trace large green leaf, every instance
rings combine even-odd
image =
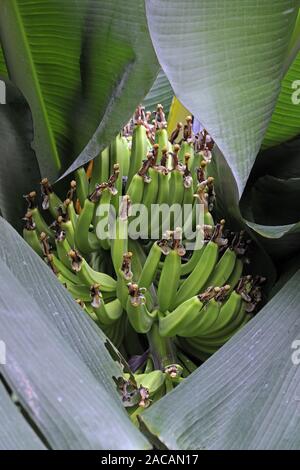
[[[0,44],[0,76],[5,77],[7,77],[7,71],[5,61],[3,54],[3,49],[2,51],[1,42]]]
[[[272,2],[265,0],[261,2],[230,0],[221,3],[217,0],[188,0],[184,2],[180,0],[148,0],[146,6],[149,29],[158,58],[178,98],[193,113],[212,135],[229,163],[237,183],[240,196],[244,188],[250,171],[260,147],[279,94],[284,63],[297,14],[298,0],[279,0]]]
[[[289,48],[289,52],[286,66],[287,72],[282,82],[280,94],[270,123],[265,136],[263,144],[263,148],[268,148],[291,139],[300,134],[300,128],[299,124],[300,116],[300,105],[296,104],[300,95],[296,92],[298,88],[297,83],[299,79],[300,67],[300,11],[299,11],[296,24]]]
[[[59,449],[133,449],[148,447],[147,442],[130,421],[119,397],[112,377],[120,375],[120,370],[110,357],[104,343],[105,337],[82,311],[39,258],[31,250],[19,236],[2,219],[0,227],[0,307],[1,339],[6,345],[6,363],[0,370],[9,386],[17,395],[21,404],[52,448]]]
[[[300,134],[300,113],[299,94],[297,91],[299,88],[298,84],[300,73],[300,12],[299,10],[296,26],[294,30],[290,45],[290,50],[288,58],[287,71],[281,85],[281,91],[271,121],[267,130],[263,144],[263,148],[269,148],[293,138]]]
[[[146,110],[152,111],[156,109],[156,105],[160,103],[164,106],[164,110],[167,115],[170,109],[174,93],[170,84],[170,83],[165,74],[162,70],[160,70],[156,80],[153,85],[151,89],[143,101],[143,105],[145,106]]]
[[[287,56],[285,61],[284,72],[287,72],[295,59],[300,49],[300,1],[298,0],[298,15],[294,29],[291,38],[289,45]]]
[[[42,175],[53,179],[62,174],[80,153],[80,158],[74,166],[78,166],[96,156],[118,132],[132,114],[136,105],[140,102],[150,89],[158,72],[159,68],[147,29],[143,0],[137,0],[107,2],[102,0],[33,0],[0,0],[0,32],[10,77],[23,93],[32,110],[34,125],[34,145]]]
[[[30,427],[13,402],[4,387],[0,380],[0,420],[1,424],[0,429],[0,450],[41,450],[45,448],[40,440]]]
[[[300,112],[299,93],[297,91],[299,87],[300,65],[300,51],[295,60],[291,66],[282,83],[281,93],[280,94],[269,126],[267,130],[263,144],[265,148],[274,146],[293,138],[300,134]]]
[[[25,100],[17,88],[10,82],[4,78],[6,93],[6,104],[0,105],[0,149],[1,159],[0,182],[0,207],[2,215],[19,230],[23,227],[21,219],[24,214],[24,202],[22,196],[35,188],[40,179],[40,174],[35,154],[31,147],[31,142],[33,138],[32,119],[30,110]]]
[[[257,316],[218,352],[177,388],[142,415],[142,421],[151,433],[170,449],[300,449],[300,422],[299,418],[300,386],[300,367],[292,363],[293,342],[300,339],[299,307],[300,299],[299,285],[300,280],[300,270],[294,276]]]

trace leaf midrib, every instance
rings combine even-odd
[[[32,54],[28,43],[26,31],[23,24],[22,17],[21,13],[16,0],[9,0],[12,2],[12,6],[20,32],[21,36],[23,40],[23,44],[25,52],[28,58],[28,64],[31,71],[32,77],[33,86],[36,91],[36,95],[40,104],[41,113],[44,118],[46,126],[49,136],[49,140],[51,145],[52,153],[53,158],[58,170],[61,168],[61,164],[59,156],[57,150],[56,143],[47,111],[44,100],[42,91],[40,85]]]

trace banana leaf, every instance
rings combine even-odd
[[[33,137],[32,118],[28,104],[18,89],[7,79],[3,77],[3,83],[5,84],[6,100],[6,104],[0,106],[0,148],[1,160],[0,183],[0,207],[2,215],[18,230],[20,231],[22,227],[22,218],[24,214],[24,206],[23,195],[35,189],[40,180],[40,173],[36,157],[31,145]]]
[[[20,411],[15,404],[1,382],[0,383],[0,418],[1,422],[0,431],[0,450],[41,450],[45,449],[43,444],[22,415]]]
[[[296,24],[289,48],[289,52],[286,64],[286,73],[281,85],[281,91],[270,123],[265,136],[263,144],[263,148],[269,148],[293,138],[300,134],[299,118],[300,120],[300,107],[298,101],[299,94],[297,94],[297,80],[299,79],[300,63],[300,55],[299,51],[300,47],[300,11],[299,11]]]
[[[10,78],[17,85],[27,101],[32,111],[34,127],[34,147],[42,176],[48,176],[52,181],[65,172],[74,161],[71,171],[98,155],[119,131],[132,114],[135,108],[148,92],[156,78],[159,68],[148,33],[144,9],[144,1],[138,0],[107,2],[103,0],[34,0],[0,0],[0,35]]]
[[[157,104],[162,104],[164,108],[164,112],[168,115],[171,105],[174,93],[170,84],[163,70],[160,70],[156,79],[151,89],[143,101],[143,105],[145,106],[146,110],[153,111],[156,109]]]
[[[0,42],[0,76],[8,78],[7,77],[7,71],[4,57],[2,48]]]
[[[300,337],[299,314],[300,292],[299,294],[300,272],[299,270],[253,320],[252,320],[218,352],[172,392],[143,413],[141,417],[143,425],[158,446],[175,450],[215,449],[230,450],[234,449],[245,450],[270,449],[275,450],[282,449],[287,450],[300,449],[300,429],[299,410],[300,394],[299,341]]]
[[[184,2],[177,0],[149,0],[146,4],[148,23],[151,36],[158,58],[178,98],[195,116],[211,134],[228,162],[238,186],[239,197],[241,196],[270,120],[280,91],[280,85],[290,42],[298,12],[299,2],[295,0],[279,0],[275,2],[227,1],[222,4],[216,0],[188,0]]]
[[[300,49],[300,1],[298,0],[298,9],[299,7],[296,23],[294,27],[288,50],[288,52],[285,63],[284,71],[287,72],[295,59]]]
[[[300,93],[298,90],[300,86],[299,78],[300,74],[300,53],[298,53],[297,57],[289,69],[282,83],[281,90],[271,121],[266,133],[263,144],[263,148],[269,148],[296,137],[300,132],[300,99],[299,101]]]

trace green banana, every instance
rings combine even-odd
[[[193,130],[193,117],[189,115],[186,118],[186,124],[184,125],[183,132],[183,137],[184,141],[188,141],[192,136]]]
[[[78,217],[76,213],[74,205],[73,200],[72,200],[68,198],[64,201],[64,206],[69,220],[71,221],[73,228],[73,230],[75,230],[77,223],[77,219]]]
[[[84,302],[80,299],[75,299],[76,303],[87,313],[94,322],[97,322],[97,318],[90,304],[91,303],[86,303]]]
[[[63,202],[61,200],[54,192],[52,187],[49,182],[47,178],[44,178],[41,182],[42,202],[42,206],[44,210],[49,210],[51,214],[54,218],[57,218],[59,214],[59,209],[62,205],[63,207]]]
[[[227,282],[230,286],[230,292],[233,291],[238,283],[239,280],[242,276],[244,264],[242,260],[239,258],[237,258],[235,264],[234,268],[230,276],[227,281]]]
[[[132,255],[131,261],[131,265],[134,276],[135,279],[139,279],[140,276],[147,258],[143,250],[138,242],[129,238],[128,241],[128,246]],[[146,300],[146,305],[148,310],[152,311],[154,304],[157,299],[155,290],[152,285],[149,290],[144,293]]]
[[[186,333],[193,329],[193,326],[198,318],[203,307],[203,304],[199,296],[195,296],[184,302],[173,311],[159,318],[159,334],[163,337],[172,337],[177,335],[184,336],[190,336]]]
[[[194,195],[193,180],[189,167],[190,162],[189,162],[191,157],[189,153],[186,153],[184,157],[185,159],[185,167],[183,177],[183,184],[184,188],[183,203],[185,205],[192,206],[194,201]]]
[[[129,186],[128,186],[126,194],[129,196],[132,204],[139,204],[142,202],[145,184],[150,184],[150,179],[147,174],[150,167],[152,159],[151,153],[147,160],[143,161],[142,165],[136,174],[132,178]]]
[[[230,247],[228,247],[222,257],[216,265],[214,270],[212,274],[206,282],[206,286],[223,286],[228,280],[234,269],[236,261],[236,254],[234,250]]]
[[[159,146],[158,154],[158,158],[159,160],[161,159],[163,154],[163,150],[169,146],[168,134],[167,129],[163,128],[157,130],[155,136],[156,142]]]
[[[193,177],[194,192],[195,191],[197,191],[198,186],[206,180],[207,180],[207,162],[203,160],[202,161],[202,157],[199,153],[195,153],[197,154],[194,154],[194,160],[193,164],[191,168],[191,173]]]
[[[183,126],[182,122],[177,122],[176,127],[171,133],[169,141],[172,145],[174,145],[176,140],[178,137],[183,127]]]
[[[223,345],[242,327],[250,320],[251,316],[245,313],[245,306],[243,301],[239,311],[235,319],[231,324],[231,325],[222,331],[222,336],[221,334],[217,337],[196,337],[190,339],[192,345],[199,349],[203,352],[207,354],[212,354]]]
[[[110,250],[110,243],[109,224],[111,205],[112,196],[114,193],[108,185],[106,188],[104,188],[101,194],[100,199],[96,205],[94,213],[93,222],[94,227],[96,235],[99,241],[101,247],[105,250]]]
[[[131,266],[132,254],[131,252],[123,253],[121,269],[118,270],[116,290],[117,294],[117,297],[120,301],[122,305],[123,309],[126,309],[128,294],[128,284],[133,280],[133,275]]]
[[[177,143],[174,147],[174,151],[172,156],[173,160],[173,168],[170,174],[169,191],[170,191],[169,196],[169,205],[178,204],[182,205],[183,198],[184,194],[184,182],[183,178],[184,174],[184,167],[179,163],[178,154],[180,147]]]
[[[222,335],[222,333],[227,327],[232,325],[232,324],[239,312],[241,307],[242,301],[241,295],[235,291],[233,291],[228,298],[221,307],[219,316],[216,322],[213,326],[209,333],[210,336]]]
[[[96,186],[108,180],[110,173],[110,161],[109,146],[100,153],[100,155],[93,160],[93,166],[91,178],[89,184],[89,193],[91,193],[95,190]]]
[[[214,221],[212,215],[209,210],[211,203],[209,203],[209,192],[213,186],[214,178],[210,177],[203,181],[198,185],[197,190],[196,199],[198,203],[202,204],[204,209],[204,224],[214,226]]]
[[[94,251],[97,251],[101,247],[100,242],[96,234],[90,231],[90,227],[93,221],[96,204],[99,200],[104,189],[106,189],[106,184],[103,184],[96,187],[93,193],[87,198],[85,200],[78,218],[75,230],[75,245],[78,250],[84,254],[88,254]]]
[[[161,273],[158,286],[157,294],[159,306],[161,312],[165,312],[169,310],[171,305],[174,301],[179,283],[180,278],[181,264],[181,257],[177,249],[172,249],[166,256]]]
[[[92,299],[90,289],[85,285],[74,284],[62,274],[58,273],[57,277],[60,282],[64,285],[75,300],[79,299],[84,302],[91,302]]]
[[[140,374],[134,374],[134,377],[138,386],[142,387],[147,389],[149,393],[150,398],[151,397],[161,388],[165,381],[166,376],[165,375],[162,371],[158,370],[154,370],[154,371],[148,373]]]
[[[194,152],[193,143],[191,142],[183,141],[181,144],[180,149],[178,155],[179,161],[183,163],[185,162],[185,155],[188,154],[190,155],[190,159],[189,164],[190,168],[193,168],[194,164]]]
[[[69,253],[71,249],[71,247],[66,237],[66,235],[64,231],[60,230],[61,231],[57,231],[55,241],[57,253],[59,259],[64,265],[66,267],[71,270],[71,262],[69,258]]]
[[[71,220],[60,215],[57,219],[55,224],[60,228],[60,230],[64,231],[67,240],[70,246],[74,246],[75,242],[75,237],[73,225],[71,221]]]
[[[114,235],[111,241],[111,254],[114,268],[116,273],[118,273],[121,267],[123,258],[123,254],[128,252],[128,213],[130,208],[131,202],[129,196],[125,195],[122,199],[120,207],[119,216],[115,222],[114,231]]]
[[[122,315],[123,311],[122,305],[118,299],[112,301],[107,303],[104,302],[101,292],[100,293],[101,286],[96,284],[91,287],[90,291],[92,300],[91,304],[99,322],[101,325],[106,326],[110,325],[119,320]]]
[[[129,238],[128,243],[129,253],[132,253],[131,264],[132,271],[134,275],[134,280],[138,280],[140,276],[147,258],[138,241],[137,240],[133,240]],[[143,287],[145,286],[140,286]]]
[[[188,277],[184,281],[181,285],[173,301],[172,308],[175,308],[183,302],[191,297],[192,297],[202,290],[214,269],[217,261],[219,248],[217,244],[213,241],[210,241],[205,247],[205,249],[194,269]]]
[[[23,219],[25,222],[25,226],[23,230],[23,237],[25,240],[38,255],[43,258],[44,254],[41,242],[39,238],[38,233],[36,229],[36,226],[31,215],[27,217],[26,218],[27,214],[26,215],[24,219]]]
[[[133,177],[138,171],[142,164],[143,159],[145,159],[147,155],[148,151],[148,145],[147,140],[146,129],[140,119],[137,123],[133,132],[131,153],[129,170],[127,184],[127,189],[129,188],[131,181]]]
[[[72,272],[61,262],[57,256],[52,253],[48,255],[47,256],[47,261],[50,266],[52,270],[56,275],[60,274],[66,279],[73,284],[81,284],[81,282],[77,275]]]
[[[143,196],[142,203],[147,210],[148,217],[147,220],[148,224],[145,229],[143,233],[143,238],[148,238],[151,234],[151,215],[152,205],[156,204],[159,187],[159,173],[157,167],[151,166],[148,171],[149,178],[148,182],[145,182]]]
[[[195,336],[208,334],[213,326],[217,322],[220,312],[221,306],[221,302],[212,297],[204,307],[201,312],[201,319],[197,322],[195,322],[194,326],[191,332],[191,334],[187,335],[181,335],[184,336],[191,336],[195,337]]]
[[[52,230],[51,230],[41,214],[39,208],[37,207],[36,198],[37,195],[35,191],[33,191],[28,194],[24,196],[25,199],[28,205],[28,210],[24,218],[27,219],[33,218],[32,219],[36,227],[38,233],[40,233],[44,232],[49,238],[51,242],[54,242],[54,234]]]
[[[181,265],[181,276],[185,276],[189,274],[193,271],[200,259],[205,249],[205,244],[203,239],[204,237],[202,228],[198,225],[196,229],[197,230],[195,244],[192,254],[189,260],[185,263]]]
[[[136,332],[141,333],[147,333],[151,328],[153,321],[153,317],[148,311],[146,305],[146,300],[142,290],[140,290],[138,285],[130,283],[128,286],[128,290],[129,292],[126,306],[126,310],[129,321]]]
[[[114,292],[116,289],[116,282],[113,278],[106,274],[98,272],[92,269],[84,258],[75,250],[70,250],[68,254],[71,261],[71,266],[73,271],[77,273],[78,277],[82,282],[88,286],[91,286],[95,284],[100,285],[101,291],[106,292]]]
[[[158,239],[163,235],[165,224],[163,219],[162,221],[162,216],[159,211],[161,205],[168,204],[169,196],[169,172],[166,167],[162,166],[158,166],[158,184],[159,188],[157,197],[156,206],[152,208],[151,215],[151,232],[150,234],[152,239]]]
[[[80,204],[81,208],[83,208],[85,201],[88,196],[89,192],[89,184],[85,169],[82,167],[78,169],[77,169],[75,173],[76,185],[76,190],[77,194]]]
[[[126,138],[120,134],[112,141],[110,147],[110,154],[112,169],[115,164],[119,164],[119,177],[115,185],[116,189],[118,192],[119,197],[114,198],[112,202],[117,212],[118,212],[119,208],[119,198],[123,193],[123,187],[124,179],[128,176],[130,161],[130,152],[128,143]]]
[[[138,284],[142,287],[148,289],[151,285],[155,278],[162,253],[162,250],[159,242],[155,242],[152,247],[148,255],[138,280]]]

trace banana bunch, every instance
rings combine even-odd
[[[195,135],[193,131],[193,119],[189,115],[184,124],[178,123],[169,139],[163,106],[159,105],[153,114],[139,105],[134,116],[112,143],[86,168],[81,168],[76,171],[65,198],[60,198],[46,178],[41,181],[42,202],[39,206],[36,191],[26,195],[27,209],[24,219],[24,238],[33,249],[49,266],[57,278],[83,310],[103,331],[120,353],[119,358],[124,367],[124,376],[116,383],[123,402],[134,421],[142,410],[174,388],[226,342],[252,317],[262,297],[261,288],[264,279],[258,276],[253,277],[244,273],[249,243],[243,232],[235,233],[227,229],[225,219],[215,223],[214,207],[216,198],[213,179],[209,174],[213,140],[205,130]],[[190,209],[186,215],[174,209],[186,206]],[[163,206],[167,209],[168,217],[159,209]]]

